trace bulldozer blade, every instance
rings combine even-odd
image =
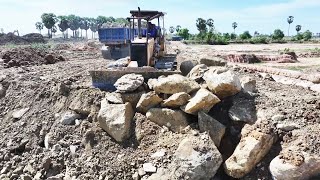
[[[141,74],[144,78],[145,82],[149,81],[148,80],[148,79],[157,78],[160,76],[164,75],[165,76],[175,74],[181,74],[181,72],[179,71],[175,71],[159,70],[154,68],[148,67],[120,67],[118,68],[114,68],[110,69],[100,70],[89,71],[90,74],[92,78],[92,85],[97,88],[104,90],[108,90],[112,91],[116,90],[115,86],[114,85],[116,81],[124,75],[133,73],[137,74]]]

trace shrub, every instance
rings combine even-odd
[[[230,36],[231,39],[234,40],[238,37],[237,36],[235,33],[232,33]]]
[[[312,32],[311,32],[308,30],[303,33],[303,38],[305,41],[309,41],[312,37]]]
[[[272,39],[277,40],[282,40],[284,37],[284,35],[283,31],[279,30],[281,29],[278,29],[274,30],[274,32],[272,36]]]
[[[267,44],[268,42],[267,37],[265,36],[259,36],[252,38],[250,41],[250,43],[255,44]]]
[[[250,31],[246,31],[242,34],[240,34],[240,39],[245,40],[253,38],[252,37],[250,33],[248,32]]]

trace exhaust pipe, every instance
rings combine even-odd
[[[141,15],[140,7],[138,7],[138,17],[139,15],[138,20],[138,38],[141,39],[142,38],[141,25],[141,17],[140,19]]]

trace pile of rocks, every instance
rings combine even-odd
[[[168,129],[174,133],[185,134],[184,138],[176,149],[171,161],[166,167],[159,168],[147,163],[143,165],[144,170],[149,173],[147,177],[136,172],[132,179],[182,179],[209,179],[215,176],[220,167],[227,175],[236,178],[241,178],[250,173],[269,151],[278,138],[271,123],[262,116],[258,117],[253,99],[256,94],[256,81],[249,77],[240,78],[231,70],[222,66],[208,66],[204,64],[198,64],[191,69],[187,76],[176,74],[167,76],[162,76],[157,79],[150,79],[146,82],[140,74],[128,74],[119,79],[115,84],[117,91],[108,93],[101,103],[101,108],[97,117],[101,128],[105,131],[119,143],[125,142],[133,131],[132,123],[135,113],[144,113],[148,120]],[[299,170],[303,171],[303,177],[308,177],[319,171],[316,163],[309,163],[317,158],[313,157],[299,166],[294,166],[288,171],[289,166],[282,163],[281,167],[276,166],[282,156],[274,158],[270,166],[270,170],[275,179],[298,178],[302,177],[296,174],[284,175],[288,172]],[[214,115],[221,113],[216,110],[229,103],[229,108],[223,109],[227,115],[227,119],[222,119]],[[228,147],[226,142],[239,137],[238,143]],[[304,170],[309,164],[313,171]],[[207,60],[202,60],[208,65]]]

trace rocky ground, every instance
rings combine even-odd
[[[278,179],[306,179],[320,173],[320,128],[319,124],[320,108],[319,93],[299,86],[285,85],[274,81],[272,77],[244,67],[231,66],[221,67],[225,65],[223,60],[219,61],[201,60],[205,65],[200,65],[186,77],[174,76],[170,79],[162,78],[145,83],[138,77],[131,81],[119,81],[117,87],[122,93],[109,93],[92,87],[89,72],[107,65],[110,61],[102,59],[98,51],[92,51],[93,45],[83,44],[58,44],[52,49],[62,55],[66,60],[52,64],[22,65],[18,67],[6,67],[3,61],[0,67],[0,141],[0,179],[175,179],[272,179],[272,175]],[[171,44],[171,50],[180,51],[179,61],[189,60],[192,55],[185,50],[194,51],[193,47]],[[214,85],[221,82],[215,79],[227,80],[222,89]],[[1,48],[2,52],[8,49]]]

